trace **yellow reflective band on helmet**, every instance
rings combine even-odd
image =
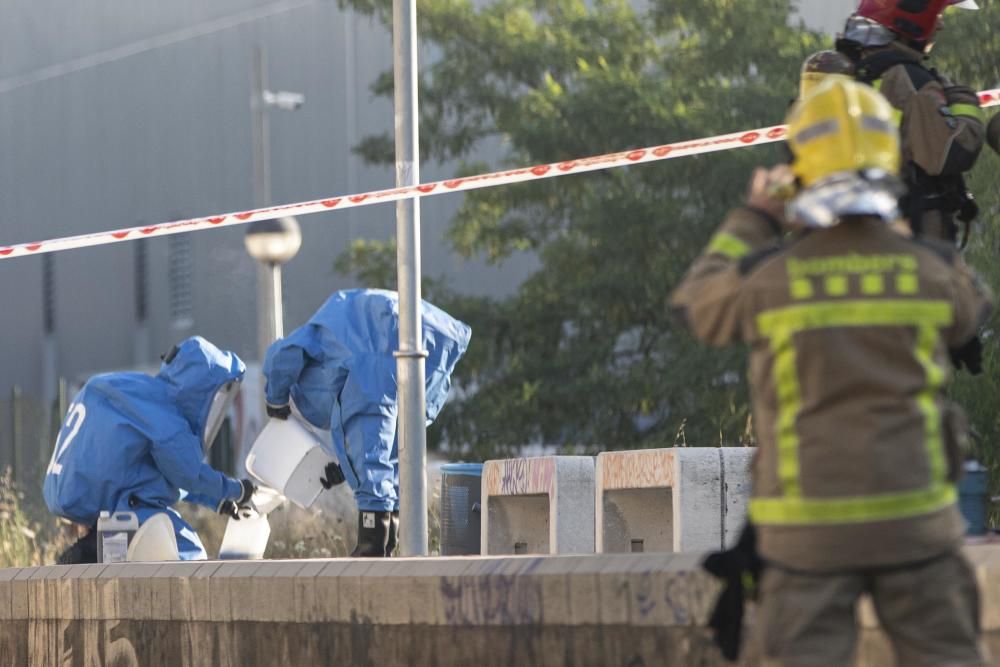
[[[978,120],[983,123],[985,123],[985,115],[981,108],[975,105],[967,104],[951,104],[950,108],[952,115],[970,117]]]
[[[947,467],[941,433],[941,415],[936,396],[947,377],[946,371],[934,361],[934,352],[938,346],[939,328],[949,326],[953,320],[952,305],[946,301],[869,299],[827,303],[803,304],[764,312],[757,317],[757,324],[761,335],[769,337],[774,360],[773,370],[778,401],[777,430],[778,475],[783,497],[751,499],[750,520],[760,524],[783,525],[862,522],[898,519],[930,513],[949,506],[957,500],[955,488],[946,479]],[[897,493],[835,498],[803,498],[800,477],[799,440],[796,425],[801,407],[801,394],[797,371],[793,335],[799,332],[824,328],[850,326],[913,326],[918,328],[914,356],[924,370],[926,381],[916,399],[918,408],[924,417],[925,444],[931,480],[927,488]]]
[[[807,188],[835,174],[850,173],[866,170],[877,170],[893,175],[899,175],[901,154],[899,133],[893,107],[877,90],[843,76],[830,76],[794,105],[787,116],[788,132],[787,144],[793,154],[792,170],[803,187]]]
[[[919,300],[861,299],[830,303],[815,303],[796,305],[762,312],[757,318],[758,330],[762,336],[771,337],[780,333],[793,333],[819,328],[857,326],[926,326],[946,327],[952,323],[953,315],[951,303],[941,300]]]
[[[902,519],[928,514],[945,508],[957,502],[957,491],[950,482],[915,491],[871,496],[832,498],[757,498],[750,500],[749,511],[752,523],[767,525],[803,525],[857,523]]]
[[[721,254],[731,259],[739,259],[745,256],[751,252],[751,247],[745,242],[736,236],[725,232],[718,232],[711,240],[706,250],[707,253],[714,253]]]

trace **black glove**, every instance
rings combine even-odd
[[[266,413],[268,417],[283,420],[287,420],[291,413],[290,405],[286,404],[281,406],[274,406],[270,404],[266,404]]]
[[[241,518],[240,511],[253,509],[251,501],[253,495],[258,488],[248,479],[244,479],[240,481],[241,487],[241,493],[238,498],[224,500],[217,509],[218,513],[229,516],[234,519],[238,520]]]
[[[331,461],[325,466],[324,473],[324,477],[320,477],[320,482],[323,487],[328,490],[335,486],[345,482],[345,477],[340,466],[335,462]]]
[[[713,631],[714,641],[720,648],[724,657],[730,661],[737,661],[740,651],[744,611],[744,600],[748,597],[755,597],[755,589],[763,570],[764,565],[756,550],[756,534],[754,526],[748,522],[745,526],[737,544],[731,549],[709,554],[703,563],[703,568],[726,583],[716,602],[709,624]],[[745,589],[746,584],[751,587],[749,591]]]
[[[949,349],[949,353],[952,363],[956,370],[960,370],[964,366],[970,374],[975,375],[982,373],[982,343],[979,337],[975,336],[962,346],[955,348]]]

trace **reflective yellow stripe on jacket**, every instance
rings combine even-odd
[[[747,255],[751,252],[751,247],[744,241],[735,235],[725,232],[718,232],[712,237],[706,250],[708,254],[715,253],[720,254],[732,260],[737,260]]]
[[[932,358],[938,342],[939,329],[952,324],[953,312],[949,302],[936,300],[876,300],[872,299],[795,305],[763,312],[756,318],[760,334],[769,338],[774,359],[774,373],[778,398],[777,441],[778,470],[783,496],[775,498],[755,498],[750,501],[751,520],[760,524],[782,525],[867,522],[905,518],[930,513],[954,503],[957,497],[955,486],[947,481],[947,468],[941,434],[941,414],[935,399],[947,374]],[[886,494],[832,498],[809,498],[802,495],[799,462],[799,441],[796,425],[801,405],[793,335],[799,332],[824,328],[855,326],[912,326],[918,328],[914,355],[925,371],[926,385],[917,398],[918,407],[924,416],[926,449],[931,471],[931,484],[926,488]]]

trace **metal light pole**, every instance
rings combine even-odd
[[[261,324],[269,329],[264,340],[261,361],[268,345],[279,338],[283,337],[283,310],[282,299],[281,266],[295,255],[301,247],[301,235],[298,223],[294,217],[283,217],[278,219],[252,222],[248,227],[244,240],[248,253],[260,262],[265,279],[263,287],[268,296],[267,302],[261,304]]]
[[[273,221],[254,222],[248,226],[245,241],[249,253],[260,262],[257,272],[258,331],[257,336],[260,359],[262,364],[267,349],[274,340],[283,336],[283,318],[281,288],[281,265],[295,255],[301,244],[301,237],[297,221],[291,217]],[[271,205],[270,147],[269,108],[295,111],[304,104],[304,96],[297,93],[270,91],[267,86],[267,65],[265,51],[259,46],[254,48],[253,62],[251,108],[252,116],[252,155],[254,204],[257,209]]]
[[[399,349],[396,353],[399,403],[400,505],[400,546],[402,554],[408,556],[428,555],[428,537],[426,490],[425,372],[424,362],[428,354],[422,347],[420,234],[420,207],[418,198],[397,201],[397,262],[400,324],[399,331]],[[416,0],[393,0],[394,116],[396,167],[396,183],[399,187],[419,184],[419,161],[417,88]]]

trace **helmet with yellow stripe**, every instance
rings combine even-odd
[[[799,189],[787,208],[788,219],[804,226],[821,228],[835,226],[846,217],[873,216],[891,223],[899,217],[898,200],[902,190],[899,178],[901,157],[899,136],[891,105],[877,90],[841,75],[829,75],[793,107],[788,116],[788,144],[793,156],[791,167]]]
[[[870,87],[841,76],[829,76],[806,96],[795,103],[788,116],[788,143],[794,158],[792,168],[802,187],[808,187],[832,175],[843,172],[864,172],[873,170],[896,176],[900,169],[900,138],[893,117],[893,108],[881,94]]]

